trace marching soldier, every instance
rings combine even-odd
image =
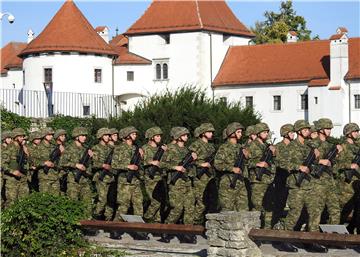
[[[256,133],[254,132],[255,130],[255,126],[257,125],[251,125],[247,127],[245,132],[245,136],[248,137],[248,141],[247,139],[246,145],[249,146],[251,142],[255,140],[257,137]]]
[[[2,156],[3,151],[12,143],[12,136],[11,131],[3,131],[1,134],[1,142],[0,155]],[[5,199],[4,190],[4,186],[5,182],[3,172],[4,172],[3,168],[2,168],[1,169],[0,174],[1,178],[1,182],[0,186],[1,190],[1,207],[4,208]],[[1,162],[1,167],[4,166],[2,161],[3,159],[4,158],[0,158]]]
[[[179,127],[173,130],[173,139],[177,142],[174,144],[170,144],[164,158],[163,167],[168,170],[169,198],[169,202],[171,210],[165,221],[166,224],[176,224],[183,212],[184,214],[184,224],[193,224],[194,201],[195,203],[191,182],[188,176],[189,169],[192,161],[196,160],[197,155],[189,150],[185,145],[188,140],[189,132],[187,128],[183,127]],[[196,236],[185,236],[180,238],[180,242],[196,243]],[[161,241],[168,243],[171,238],[167,235],[162,235]]]
[[[29,158],[28,162],[29,166],[29,177],[31,177],[29,185],[30,185],[30,192],[36,191],[37,192],[39,191],[38,172],[38,168],[36,167],[35,160],[36,159],[38,154],[37,151],[38,146],[40,145],[42,140],[45,134],[41,131],[36,131],[31,133],[30,132],[29,139],[28,149],[29,153]]]
[[[28,168],[26,163],[29,155],[27,147],[25,145],[25,131],[21,128],[16,128],[12,130],[13,143],[7,146],[2,153],[2,168],[4,171],[4,179],[6,180],[5,187],[5,192],[6,200],[3,207],[7,208],[13,204],[17,200],[29,194],[27,171]]]
[[[92,149],[93,153],[92,163],[93,173],[95,173],[93,180],[96,186],[98,196],[98,200],[96,204],[95,211],[94,215],[96,219],[103,219],[102,217],[104,214],[107,203],[107,197],[110,184],[114,181],[114,176],[111,170],[111,164],[113,152],[113,147],[110,147],[109,143],[110,139],[110,130],[107,128],[100,128],[97,132],[96,136],[99,141]]]
[[[73,200],[77,200],[83,202],[86,207],[85,215],[88,219],[92,219],[92,199],[91,182],[90,178],[92,174],[91,173],[90,160],[93,156],[93,152],[89,148],[85,147],[86,139],[87,141],[88,130],[83,127],[75,127],[72,132],[72,137],[74,140],[72,144],[68,145],[64,154],[60,161],[60,166],[68,173],[67,180],[67,194],[69,198]]]
[[[56,147],[58,147],[60,151],[60,155],[58,158],[56,162],[56,165],[59,170],[59,177],[60,191],[60,195],[64,195],[66,194],[67,180],[67,174],[59,165],[62,156],[63,156],[65,149],[66,136],[67,134],[66,130],[62,129],[57,129],[54,134],[55,146]]]
[[[260,123],[255,126],[255,133],[257,134],[257,138],[248,146],[249,154],[248,166],[252,191],[251,198],[254,209],[262,212],[262,220],[264,228],[268,229],[272,228],[272,213],[274,210],[274,199],[273,195],[274,191],[274,186],[273,182],[275,175],[276,169],[272,159],[275,154],[275,146],[265,143],[269,136],[269,126],[265,123]],[[269,156],[268,160],[263,160],[262,158],[267,151]]]
[[[245,164],[245,159],[249,153],[237,142],[241,139],[244,128],[239,122],[233,122],[228,125],[223,136],[226,138],[226,142],[220,146],[215,156],[214,165],[220,175],[219,190],[218,194],[220,207],[222,211],[234,211],[249,210],[248,195],[245,184],[244,178],[248,176]],[[243,165],[236,165],[236,161],[238,160],[241,154],[243,159],[242,161]],[[234,176],[238,176],[236,180]]]
[[[318,138],[318,132],[316,128],[317,120],[316,122],[315,120],[313,125],[311,125],[310,132],[311,132],[310,137],[311,140],[314,140]]]
[[[150,222],[161,223],[160,209],[161,207],[161,190],[165,188],[163,176],[163,171],[160,167],[161,157],[162,159],[163,154],[167,149],[166,145],[161,145],[161,141],[163,132],[159,127],[153,127],[146,130],[145,134],[145,138],[148,139],[148,143],[143,146],[142,148],[144,152],[145,179],[145,185],[146,191],[150,200],[150,204],[144,216],[145,220]]]
[[[214,171],[212,165],[215,158],[215,148],[213,144],[208,141],[212,140],[215,130],[214,126],[210,123],[204,123],[197,127],[194,132],[194,136],[198,139],[190,145],[189,150],[197,154],[197,159],[194,163],[195,167],[195,171],[193,175],[194,193],[195,201],[194,224],[200,225],[204,225],[205,203],[205,198],[204,196],[205,190],[209,182],[214,176]]]
[[[110,138],[109,144],[113,146],[114,145],[118,143],[119,139],[119,131],[115,128],[111,128],[110,130],[109,128]]]

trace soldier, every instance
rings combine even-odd
[[[359,149],[355,144],[356,140],[360,138],[359,133],[359,126],[355,123],[349,123],[344,126],[343,131],[343,135],[345,136],[345,140],[343,144],[342,143],[343,151],[336,157],[336,163],[334,169],[336,171],[338,178],[338,184],[340,196],[341,218],[341,222],[342,224],[346,222],[349,215],[352,211],[354,211],[352,220],[350,222],[347,228],[350,233],[354,233],[354,230],[357,225],[357,235],[360,231],[360,214],[356,211],[360,210],[359,202],[360,204],[360,180],[357,176],[348,177],[346,173],[350,171],[356,171],[360,175],[360,169],[358,164],[352,162]]]
[[[145,131],[145,137],[149,142],[142,147],[144,154],[145,178],[145,185],[146,191],[150,201],[150,204],[145,214],[144,215],[144,219],[149,222],[153,222],[160,223],[161,221],[160,211],[161,205],[161,194],[164,188],[165,188],[163,176],[163,171],[160,166],[161,156],[158,156],[160,159],[155,161],[154,157],[160,150],[163,154],[167,149],[166,145],[161,145],[161,141],[163,133],[159,127],[152,127]]]
[[[137,140],[138,130],[134,127],[130,126],[120,130],[124,141],[115,147],[113,157],[112,168],[118,171],[119,178],[118,176],[117,193],[117,200],[118,208],[116,212],[115,221],[123,220],[121,216],[123,214],[127,214],[130,206],[132,204],[135,215],[143,216],[143,197],[141,187],[142,174],[140,164],[136,159],[141,158],[139,155],[142,151],[135,145],[136,138]],[[134,233],[133,238],[137,240],[147,240],[150,238],[144,233]],[[113,232],[110,236],[114,239],[120,239],[121,235],[117,232]]]
[[[93,173],[95,173],[93,180],[96,186],[98,197],[98,202],[97,200],[94,216],[97,219],[101,220],[104,214],[107,201],[107,197],[110,184],[114,181],[114,177],[111,171],[111,165],[113,150],[114,148],[109,146],[110,136],[110,130],[107,128],[100,128],[97,132],[96,136],[99,141],[92,149],[93,153],[92,163]]]
[[[3,131],[1,134],[1,139],[0,156],[2,156],[3,151],[11,144],[12,140],[12,136],[11,131]],[[3,168],[1,168],[0,174],[1,178],[1,182],[0,186],[1,190],[1,207],[4,208],[5,198],[5,194],[4,188],[5,182],[3,172]],[[0,158],[1,162],[1,167],[4,167],[2,162],[3,158]]]
[[[289,211],[284,221],[286,230],[293,230],[300,216],[303,207],[305,206],[309,215],[308,228],[311,231],[318,231],[319,227],[320,215],[322,210],[318,207],[317,202],[319,195],[314,189],[314,185],[311,181],[304,179],[301,184],[297,183],[297,180],[302,173],[309,175],[310,171],[309,167],[304,165],[304,161],[312,150],[311,146],[307,143],[306,139],[309,139],[311,125],[305,120],[297,120],[294,125],[294,130],[297,134],[297,138],[288,145],[289,158],[284,168],[288,170],[295,175],[289,176],[287,181],[289,188],[289,193],[287,203],[289,207]],[[306,245],[307,250],[315,252],[327,252],[327,248],[316,243]],[[284,242],[282,244],[283,250],[297,252],[297,248],[291,244]],[[319,156],[319,151],[315,148],[314,153],[317,159]]]
[[[205,190],[210,181],[214,176],[214,171],[212,165],[215,158],[215,148],[213,144],[209,142],[213,139],[213,134],[215,130],[214,126],[210,123],[204,123],[197,127],[194,132],[194,136],[198,139],[190,145],[189,150],[197,154],[198,159],[194,162],[195,166],[195,171],[193,174],[193,179],[195,203],[194,224],[203,225],[205,221],[204,219],[205,209]]]
[[[222,211],[234,211],[249,210],[248,195],[245,184],[244,178],[248,176],[245,164],[243,167],[243,171],[241,167],[235,167],[235,163],[239,156],[241,150],[246,158],[248,152],[237,142],[241,139],[244,128],[239,122],[234,122],[229,124],[225,130],[225,135],[222,136],[227,138],[225,143],[220,146],[215,156],[214,165],[220,175],[219,190],[218,194],[220,207]],[[231,185],[235,175],[240,175],[243,179],[236,179],[232,186]]]
[[[29,154],[29,158],[28,162],[29,166],[29,177],[31,177],[29,186],[30,190],[30,192],[36,191],[37,193],[39,190],[38,173],[38,169],[36,166],[35,162],[34,162],[37,157],[37,149],[41,142],[44,135],[42,131],[36,131],[29,134],[29,143],[28,148]]]
[[[26,146],[25,145],[25,131],[21,128],[16,128],[12,131],[13,143],[8,146],[2,153],[2,168],[4,171],[4,179],[6,180],[5,187],[5,192],[6,200],[3,207],[7,208],[13,204],[17,200],[29,194],[28,182],[27,175],[27,166],[26,162],[28,158],[29,154]]]
[[[170,144],[166,152],[162,166],[168,170],[169,198],[169,202],[171,210],[165,221],[166,224],[176,224],[183,213],[184,213],[184,224],[193,224],[194,201],[195,203],[191,182],[188,176],[189,168],[184,162],[186,158],[189,162],[197,158],[196,154],[190,151],[185,145],[188,140],[189,132],[187,128],[183,127],[179,127],[173,130],[173,138],[177,142],[174,144]],[[196,236],[187,236],[180,237],[180,242],[196,243]],[[162,235],[161,241],[168,243],[171,238],[167,235]]]
[[[66,194],[67,180],[67,174],[59,165],[62,156],[63,156],[65,149],[66,136],[67,134],[66,130],[62,129],[57,129],[54,134],[55,145],[57,148],[58,146],[61,153],[57,160],[57,165],[56,165],[59,170],[59,177],[60,191],[60,195],[64,195]]]
[[[314,140],[318,138],[318,133],[316,127],[316,125],[317,121],[314,121],[314,125],[311,125],[310,132],[311,132],[310,137],[311,140]]]
[[[73,200],[77,200],[83,202],[86,208],[85,215],[87,219],[92,219],[92,199],[91,182],[90,178],[92,174],[91,173],[90,160],[93,155],[92,151],[84,145],[87,139],[88,131],[85,127],[75,127],[72,132],[72,137],[74,140],[71,144],[67,146],[66,150],[60,161],[60,166],[68,173],[67,180],[67,194],[69,198]]]
[[[111,128],[109,132],[110,132],[110,139],[109,143],[110,145],[114,145],[118,143],[119,137],[119,133],[117,129],[115,128]]]
[[[265,123],[260,123],[255,126],[255,133],[257,134],[257,138],[248,146],[249,154],[248,166],[252,191],[251,198],[254,209],[262,212],[262,226],[267,229],[272,228],[272,213],[274,210],[274,186],[273,181],[275,176],[276,168],[273,164],[272,158],[275,154],[275,147],[266,143],[269,136],[269,126]],[[263,155],[268,150],[270,157],[268,161],[262,160]],[[257,172],[262,174],[258,175],[257,176]],[[262,175],[262,178],[258,177]]]
[[[250,145],[251,142],[254,141],[257,137],[257,136],[254,132],[255,126],[257,125],[251,125],[247,127],[246,130],[245,136],[248,137],[247,143],[246,144],[247,146]]]

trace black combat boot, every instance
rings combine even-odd
[[[274,248],[275,248],[280,251],[291,252],[298,252],[298,250],[293,244],[286,242],[277,242],[272,244]]]
[[[110,238],[113,239],[120,240],[122,237],[122,233],[121,233],[117,231],[111,231],[110,234]]]
[[[315,243],[311,243],[313,244],[305,244],[305,249],[310,252],[326,253],[328,252],[328,248],[322,245]]]
[[[158,241],[160,242],[169,243],[172,238],[170,235],[164,233],[160,235],[162,236],[161,237]]]
[[[150,239],[147,233],[143,232],[136,232],[132,234],[131,234],[134,240],[148,240]]]

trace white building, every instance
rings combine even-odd
[[[45,89],[51,92],[50,102],[53,106],[53,112],[77,116],[93,114],[102,117],[119,114],[121,110],[131,109],[141,98],[169,90],[174,90],[185,85],[192,85],[206,89],[210,97],[220,97],[229,102],[239,100],[246,106],[252,106],[270,126],[277,136],[280,125],[303,118],[312,121],[321,117],[329,117],[335,122],[335,134],[339,135],[344,124],[350,121],[360,122],[360,69],[359,65],[360,47],[360,38],[348,38],[346,28],[340,27],[335,35],[328,40],[297,42],[297,35],[295,31],[288,32],[288,44],[262,45],[248,45],[254,35],[238,20],[224,1],[156,1],[152,2],[142,16],[123,34],[116,37],[109,41],[109,29],[105,26],[99,26],[94,29],[72,1],[66,1],[43,31],[32,40],[34,33],[29,33],[29,44],[10,43],[1,50],[2,54],[1,73],[2,103],[6,108],[28,116],[47,116],[49,111],[44,110],[44,104],[49,103],[49,94],[45,95]]]

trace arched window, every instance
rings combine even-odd
[[[156,64],[156,79],[160,80],[161,78],[161,65],[160,64]]]
[[[163,79],[168,79],[168,66],[165,62],[165,64],[163,64]]]

